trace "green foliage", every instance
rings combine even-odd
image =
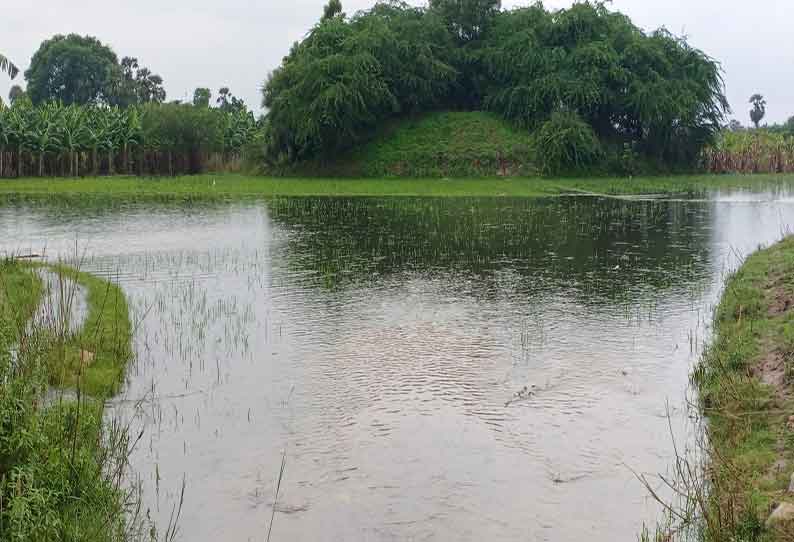
[[[59,350],[56,338],[50,330],[26,325],[41,297],[42,284],[30,267],[4,260],[0,265],[0,503],[0,542],[27,540],[61,542],[83,541],[98,542],[127,540],[128,504],[112,470],[117,453],[126,454],[127,440],[112,431],[102,434],[102,401],[65,401],[51,404],[43,399],[47,386],[46,362],[52,351]],[[126,312],[112,321],[105,320],[105,326],[130,330],[129,318]],[[83,333],[110,336],[91,323]],[[92,313],[107,312],[94,300],[89,300]],[[126,357],[119,357],[116,362],[126,363]],[[126,303],[116,304],[126,310]],[[125,344],[129,349],[129,334]]]
[[[501,7],[501,0],[430,0],[429,5],[430,9],[438,14],[446,24],[453,35],[462,42],[477,40],[487,28]]]
[[[24,73],[28,84],[28,94],[34,105],[53,101],[65,104],[90,105],[114,105],[123,107],[151,102],[162,102],[166,99],[162,77],[151,72],[148,68],[139,66],[137,58],[125,57],[120,62],[111,48],[103,44],[94,37],[69,34],[68,36],[58,35],[43,42],[32,58],[30,68]]]
[[[67,104],[89,104],[100,103],[112,96],[114,83],[119,75],[118,57],[111,49],[92,37],[69,34],[68,36],[58,35],[44,42],[33,56],[29,68],[25,73],[28,93],[34,104],[55,100]]]
[[[538,160],[543,171],[548,174],[556,174],[580,170],[586,170],[595,166],[602,157],[603,153],[598,139],[590,126],[574,113],[568,112],[556,112],[551,115],[550,119],[541,125],[538,131],[536,142]]]
[[[394,1],[382,2],[350,19],[340,16],[325,18],[291,52],[264,85],[264,105],[269,109],[267,157],[275,164],[332,156],[357,145],[375,133],[374,128],[391,119],[434,109],[491,110],[523,129],[535,131],[557,111],[571,112],[588,124],[603,146],[633,153],[632,160],[612,160],[632,165],[643,160],[686,167],[695,166],[703,147],[717,135],[728,108],[718,63],[664,30],[646,34],[619,13],[609,11],[602,3],[577,3],[569,9],[548,12],[540,3],[509,11],[498,11],[499,2],[486,0],[436,0],[425,10]],[[589,165],[594,160],[586,150],[582,160],[574,156],[573,164]]]
[[[456,80],[456,71],[451,64],[451,37],[440,19],[426,16],[423,10],[396,3],[384,3],[349,20],[337,17],[322,21],[290,54],[268,80],[264,90],[264,104],[269,110],[268,156],[276,163],[332,154],[353,146],[381,122],[393,116],[426,110],[441,104]]]
[[[0,176],[45,175],[71,175],[109,173],[166,174],[195,173],[208,168],[211,161],[225,163],[239,159],[247,141],[254,138],[263,128],[241,104],[230,105],[226,110],[182,104],[160,104],[155,101],[122,109],[118,107],[63,105],[48,103],[36,107],[23,100],[17,100],[12,107],[0,109]]]
[[[208,88],[201,87],[194,89],[192,104],[197,107],[208,108],[210,103],[211,97],[211,92]]]
[[[148,68],[139,66],[137,58],[125,57],[121,61],[121,75],[114,83],[114,88],[109,103],[122,107],[153,102],[160,103],[165,101],[166,93],[163,87],[163,78],[151,72]]]
[[[567,10],[548,12],[540,5],[500,13],[477,55],[482,71],[489,75],[483,105],[524,126],[532,128],[543,122],[556,110],[572,111],[588,122],[602,141],[625,143],[662,162],[674,164],[694,164],[702,147],[718,132],[727,104],[718,65],[704,54],[664,31],[646,35],[621,14],[608,11],[603,4],[579,3]]]

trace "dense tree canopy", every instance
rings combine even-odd
[[[501,0],[430,0],[429,5],[431,10],[437,13],[442,19],[456,38],[463,42],[474,40],[480,37],[501,7]]]
[[[33,55],[29,69],[25,73],[28,93],[32,101],[36,104],[52,100],[68,104],[84,104],[99,103],[108,99],[113,93],[113,86],[119,75],[119,65],[117,56],[112,50],[93,37],[71,34],[67,36],[57,35],[43,42],[37,52]]]
[[[34,104],[56,101],[68,105],[110,104],[125,107],[152,102],[161,103],[166,97],[162,78],[147,68],[139,65],[137,58],[125,57],[120,62],[112,49],[93,37],[71,34],[67,36],[57,35],[43,43],[32,58],[30,67],[26,72],[28,95]]]
[[[268,109],[268,155],[272,161],[292,161],[333,154],[364,139],[378,123],[390,118],[433,109],[491,110],[536,135],[551,120],[578,133],[553,152],[562,160],[567,156],[585,157],[588,163],[605,154],[593,148],[592,132],[600,146],[640,153],[660,163],[692,163],[721,126],[728,108],[718,63],[664,30],[646,34],[621,14],[608,10],[602,3],[583,2],[564,10],[548,11],[540,4],[502,12],[496,0],[432,0],[426,10],[395,1],[380,2],[368,11],[351,16],[324,17],[271,74],[264,87],[264,104]],[[544,142],[561,143],[558,138],[537,138],[540,155]],[[577,141],[588,147],[579,154],[567,147]],[[579,165],[578,157],[568,166]]]
[[[359,140],[380,121],[388,117],[442,106],[457,80],[457,71],[453,64],[453,40],[440,18],[404,4],[380,3],[368,12],[357,15],[348,21],[339,16],[326,19],[316,26],[304,41],[296,45],[280,67],[272,73],[265,86],[263,105],[269,109],[268,120],[271,127],[269,142],[271,155],[291,160],[332,152],[350,146]]]

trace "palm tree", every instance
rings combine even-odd
[[[761,121],[764,118],[766,109],[766,101],[761,94],[755,94],[751,96],[749,102],[753,107],[750,112],[751,119],[754,124],[756,129],[758,129]]]
[[[0,72],[4,72],[8,74],[11,79],[15,78],[19,71],[19,69],[9,60],[4,56],[0,53]]]

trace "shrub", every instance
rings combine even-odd
[[[544,174],[556,174],[578,170],[585,170],[597,165],[603,156],[603,152],[599,141],[590,125],[583,121],[577,114],[569,112],[555,112],[538,130],[536,141],[536,152],[541,169]]]

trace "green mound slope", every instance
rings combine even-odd
[[[492,114],[484,112],[436,112],[393,121],[381,127],[370,140],[330,161],[314,161],[296,166],[291,174],[308,175],[374,177],[392,176],[397,177],[468,177],[527,176],[537,172],[532,165],[532,138],[529,133],[517,129],[507,122]]]

